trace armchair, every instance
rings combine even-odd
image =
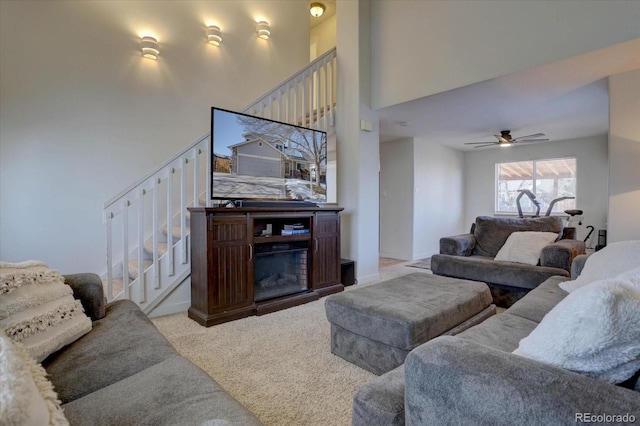
[[[514,219],[478,216],[472,228],[471,233],[441,238],[440,243],[440,253],[431,257],[431,268],[434,274],[484,282],[488,284],[492,292],[494,303],[500,306],[508,307],[548,278],[555,275],[569,277],[573,260],[577,255],[585,253],[585,242],[569,239],[560,239],[542,249],[538,265],[531,265],[513,262],[494,260],[495,256],[511,234],[518,231],[535,231],[552,232],[563,236],[563,226],[560,218],[551,216],[535,218]]]

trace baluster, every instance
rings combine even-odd
[[[212,178],[213,174],[212,165],[212,160],[213,156],[211,151],[211,145],[209,142],[204,149],[205,155],[206,173],[205,190],[205,194],[206,198],[205,203],[207,207],[211,207],[212,189]]]
[[[320,66],[318,63],[315,68],[315,75],[316,73],[315,82],[315,96],[316,116],[315,114],[316,119],[314,128],[319,128],[321,113],[320,107],[321,95],[321,79]]]
[[[159,185],[160,181],[159,177],[154,179],[153,196],[153,213],[152,217],[153,227],[153,257],[154,279],[154,288],[159,290],[160,286],[160,269],[158,252],[159,234],[159,212],[158,214],[159,206]]]
[[[123,226],[122,233],[123,241],[123,258],[122,263],[123,277],[123,281],[124,299],[130,299],[129,288],[130,279],[129,272],[129,224],[128,213],[130,204],[129,200],[123,200],[122,214]]]
[[[181,168],[181,186],[180,190],[181,206],[181,242],[182,260],[182,264],[187,264],[187,254],[186,231],[186,204],[187,206],[186,195],[187,188],[186,181],[187,180],[186,173],[186,164],[188,164],[188,160],[189,159],[185,158]]]
[[[113,297],[113,244],[112,229],[113,213],[109,212],[106,216],[106,224],[107,256],[107,300],[111,301]]]
[[[301,84],[301,126],[305,127],[306,125],[306,79],[304,74],[302,75]]]
[[[175,272],[174,269],[174,261],[173,238],[173,176],[175,172],[175,168],[171,167],[168,174],[167,183],[167,228],[168,232],[167,239],[167,252],[169,264],[168,276],[173,276]]]
[[[139,296],[139,303],[145,303],[146,299],[146,286],[144,270],[144,248],[145,236],[144,232],[145,218],[144,214],[145,212],[144,203],[145,205],[144,199],[145,191],[143,188],[139,188],[138,195],[138,274]]]
[[[199,192],[199,167],[200,159],[199,157],[200,151],[199,148],[194,149],[194,207],[200,207]]]
[[[334,82],[333,76],[334,70],[333,61],[327,63],[328,70],[327,75],[328,75],[329,97],[329,103],[328,107],[330,111],[329,116],[329,125],[334,127],[334,113],[333,102]]]

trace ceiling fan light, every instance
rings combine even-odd
[[[513,144],[509,142],[505,143],[500,143],[499,146],[502,147],[511,147]]]

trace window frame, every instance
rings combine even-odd
[[[578,191],[578,161],[576,156],[562,156],[564,157],[543,158],[520,160],[516,160],[496,162],[494,168],[494,215],[499,216],[518,216],[518,212],[504,211],[499,210],[500,170],[499,171],[501,165],[513,163],[521,163],[525,162],[532,163],[532,170],[531,177],[532,185],[531,192],[537,195],[536,193],[537,187],[536,181],[538,180],[537,175],[537,163],[541,162],[561,160],[573,160],[575,165],[573,176],[575,180],[573,199],[574,206],[571,208],[575,209],[578,201],[577,195]],[[562,212],[550,212],[551,216],[566,216],[566,213]],[[542,216],[546,214],[546,210],[548,207],[541,206],[539,215]],[[530,213],[522,211],[524,216],[530,216],[532,212]],[[524,198],[528,200],[528,196]]]

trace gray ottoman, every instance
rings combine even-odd
[[[496,310],[488,286],[484,283],[423,273],[413,273],[383,282],[329,296],[325,302],[326,315],[331,325],[331,349],[332,353],[375,374],[380,375],[404,363],[405,358],[412,349],[429,340],[443,334],[456,334],[495,314]]]

